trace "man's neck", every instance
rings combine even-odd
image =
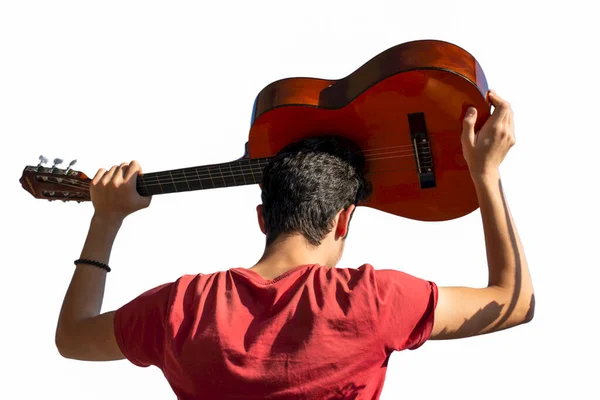
[[[327,250],[326,244],[316,247],[310,246],[301,235],[292,235],[277,240],[266,248],[264,253],[260,260],[253,266],[249,269],[254,271],[266,279],[274,279],[289,270],[301,265],[317,264],[325,266],[331,266],[331,255]]]

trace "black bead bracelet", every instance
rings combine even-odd
[[[104,269],[108,272],[110,272],[111,268],[106,264],[98,261],[86,259],[79,259],[74,261],[75,266],[76,265],[81,264],[86,264],[96,266]]]

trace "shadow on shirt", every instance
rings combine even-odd
[[[362,390],[367,386],[365,385],[357,386],[352,383],[350,383],[342,388],[337,390],[337,393],[333,396],[326,399],[327,400],[353,400],[357,398],[361,394]]]

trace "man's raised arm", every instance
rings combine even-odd
[[[488,286],[484,288],[454,287],[439,287],[437,306],[435,312],[433,332],[430,339],[450,339],[468,337],[509,328],[530,321],[533,317],[535,303],[532,283],[522,245],[503,193],[498,168],[508,151],[515,144],[513,113],[508,103],[492,91],[488,95],[495,108],[493,113],[479,132],[475,134],[476,109],[472,108],[468,111],[464,121],[462,140],[463,152],[473,179],[481,211],[489,272]]]

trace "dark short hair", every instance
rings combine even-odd
[[[299,233],[312,245],[318,246],[326,235],[331,231],[335,217],[339,211],[367,199],[371,192],[371,186],[366,177],[366,165],[364,157],[358,146],[350,140],[339,136],[327,135],[302,140],[288,145],[275,156],[264,169],[261,186],[262,190],[263,215],[266,229],[267,245],[271,244],[280,234]]]

